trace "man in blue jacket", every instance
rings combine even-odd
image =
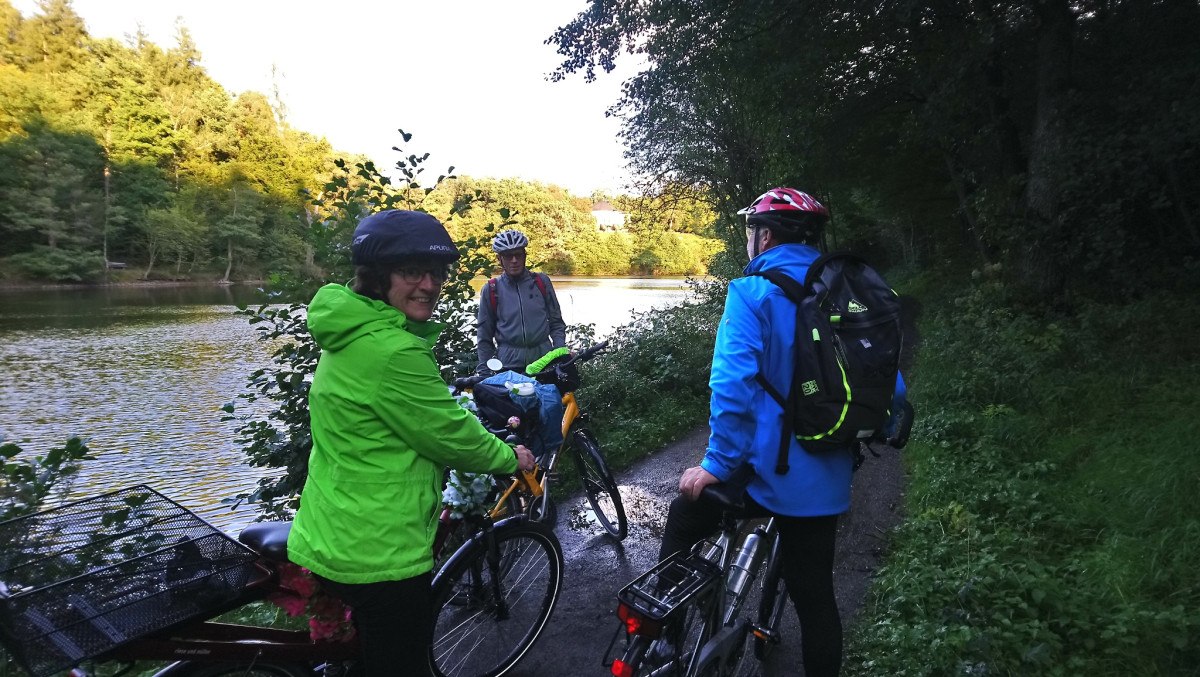
[[[746,489],[749,516],[776,516],[780,531],[783,577],[800,619],[805,674],[816,677],[839,674],[842,654],[842,629],[833,588],[834,548],[838,515],[849,509],[854,458],[853,452],[816,454],[805,452],[793,436],[789,453],[790,470],[783,475],[775,472],[783,425],[783,408],[755,381],[760,371],[779,393],[788,393],[792,374],[796,308],[777,285],[750,273],[777,268],[797,280],[804,280],[808,267],[820,256],[816,246],[830,215],[826,207],[805,193],[789,188],[777,188],[767,192],[738,214],[747,215],[747,276],[731,282],[716,339],[711,375],[710,436],[702,462],[684,471],[679,482],[680,497],[671,504],[659,560],[687,548],[716,529],[722,509],[714,504],[696,500],[705,486],[733,479],[738,471],[750,467],[755,472]]]

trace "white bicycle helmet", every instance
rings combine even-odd
[[[529,243],[528,238],[521,231],[514,229],[510,229],[501,232],[494,237],[492,244],[492,248],[494,252],[499,253],[516,249],[526,248]]]

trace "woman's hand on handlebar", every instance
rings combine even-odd
[[[530,450],[523,445],[518,444],[514,449],[518,462],[518,470],[523,471],[529,471],[533,470],[536,464],[536,459]]]

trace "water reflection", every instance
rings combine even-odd
[[[253,517],[250,511],[231,512],[220,500],[253,488],[263,470],[249,468],[234,440],[236,424],[221,422],[219,408],[243,392],[248,374],[269,363],[269,351],[243,317],[233,314],[234,304],[261,302],[253,289],[244,287],[135,287],[76,290],[12,291],[0,293],[0,433],[21,445],[27,454],[42,454],[75,434],[87,436],[97,459],[85,463],[71,495],[74,499],[138,483],[146,483],[225,529],[237,529]],[[683,280],[554,279],[567,323],[595,322],[599,337],[629,320],[630,313],[681,301],[687,293]]]

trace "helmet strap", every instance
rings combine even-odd
[[[751,255],[751,259],[755,258],[763,252],[760,249],[761,245],[760,238],[760,234],[762,226],[759,224],[755,224],[750,227],[753,228],[752,239],[753,241]]]

